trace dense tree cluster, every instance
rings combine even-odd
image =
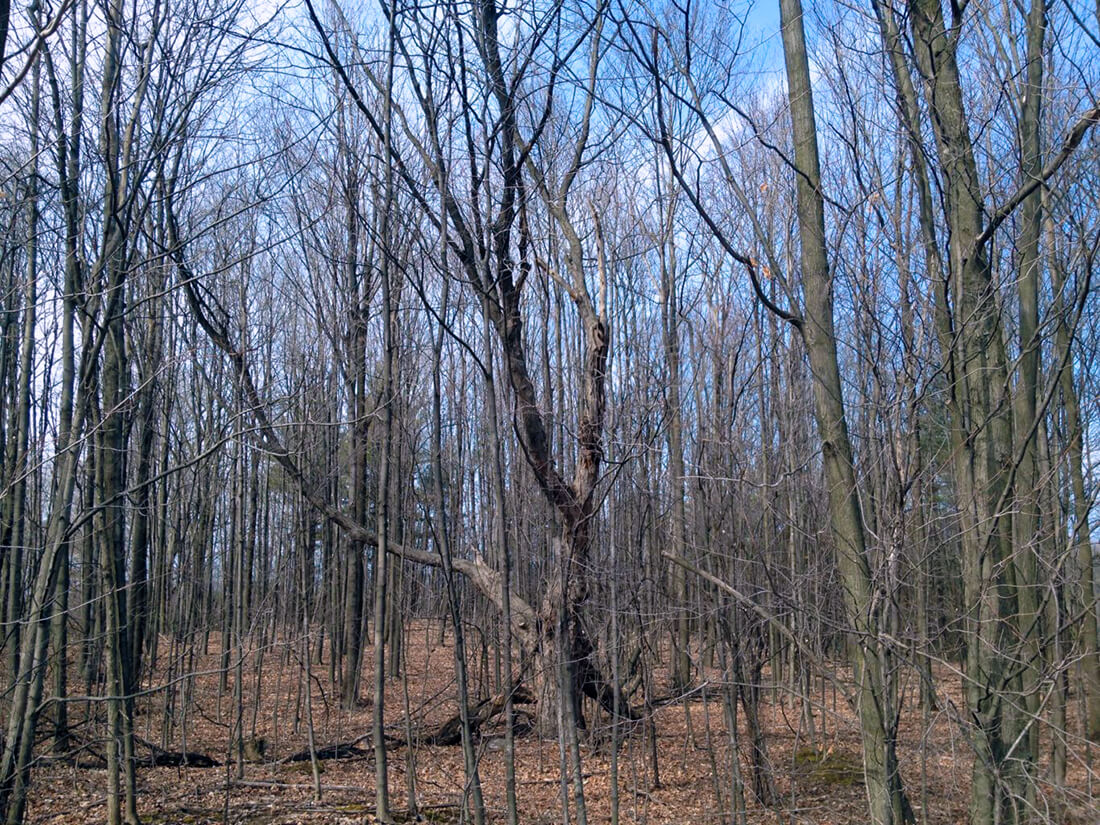
[[[411,618],[444,617],[454,633],[456,719],[471,819],[486,822],[474,735],[489,711],[513,719],[517,697],[537,702],[537,725],[561,739],[575,822],[586,823],[582,743],[598,720],[609,725],[612,751],[653,713],[658,669],[680,697],[717,671],[732,738],[744,713],[752,776],[731,767],[731,816],[778,802],[757,709],[767,685],[798,698],[804,735],[816,744],[815,686],[832,679],[859,717],[870,823],[900,825],[916,816],[896,749],[903,706],[936,707],[948,677],[964,696],[951,717],[972,757],[970,821],[977,825],[1061,820],[1068,762],[1086,764],[1100,737],[1100,683],[1094,553],[1098,310],[1093,276],[1100,236],[1100,8],[1051,0],[1012,4],[902,0],[845,4],[635,3],[630,0],[403,3],[67,0],[15,9],[2,0],[0,22],[0,612],[3,630],[0,816],[19,825],[37,760],[66,757],[92,736],[104,743],[109,823],[137,823],[135,702],[164,695],[164,743],[185,725],[196,652],[220,651],[222,687],[241,708],[268,650],[288,650],[348,707],[369,696],[378,819],[389,821],[385,709]],[[231,726],[240,771],[256,725],[239,712]],[[473,678],[468,663],[493,656],[493,675]],[[516,822],[514,765],[509,757],[509,821]]]

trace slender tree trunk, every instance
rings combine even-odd
[[[3,557],[7,579],[4,586],[6,594],[5,657],[8,673],[17,674],[24,589],[24,562],[31,537],[27,528],[26,509],[29,477],[33,466],[28,453],[30,433],[31,400],[37,332],[38,243],[39,223],[39,119],[41,92],[41,64],[36,59],[31,78],[30,149],[31,159],[26,192],[27,215],[26,266],[23,298],[22,337],[16,374],[17,397],[12,425],[8,428],[6,478],[10,480],[10,491],[3,496],[4,510],[4,532],[10,537]]]
[[[512,666],[513,633],[512,628],[511,585],[512,551],[507,520],[507,502],[505,492],[504,465],[501,446],[502,440],[498,417],[495,384],[495,358],[492,350],[491,323],[483,304],[483,340],[486,370],[484,394],[492,456],[490,471],[495,512],[495,540],[500,550],[503,566],[501,577],[501,596],[503,667],[503,688],[505,695],[505,767],[506,801],[509,825],[518,825],[519,818],[516,791],[513,693],[515,688]]]
[[[1020,215],[1018,295],[1019,329],[1019,372],[1013,400],[1013,453],[1020,457],[1016,477],[1016,505],[1013,515],[1013,574],[1016,604],[1015,618],[1019,668],[1018,694],[1006,716],[1006,741],[1019,741],[1011,765],[1023,768],[1015,773],[1017,793],[1026,794],[1030,805],[1034,796],[1034,783],[1028,773],[1039,757],[1039,733],[1040,683],[1043,664],[1039,569],[1040,493],[1036,419],[1038,407],[1041,342],[1039,338],[1039,292],[1041,268],[1040,248],[1042,200],[1039,187],[1021,204]],[[1020,105],[1019,139],[1021,150],[1021,184],[1040,176],[1042,167],[1040,131],[1042,108],[1046,0],[1032,0],[1027,26],[1027,63]]]
[[[1100,649],[1098,645],[1097,597],[1094,579],[1094,561],[1089,518],[1090,502],[1085,483],[1083,440],[1083,430],[1072,353],[1072,338],[1069,325],[1075,301],[1065,291],[1070,287],[1057,255],[1051,255],[1053,294],[1060,297],[1060,309],[1055,335],[1055,360],[1064,366],[1059,377],[1061,396],[1065,417],[1067,467],[1072,505],[1070,509],[1071,520],[1068,531],[1074,546],[1079,579],[1079,601],[1075,606],[1082,614],[1078,640],[1084,684],[1084,735],[1093,742],[1100,742]],[[1048,213],[1048,235],[1053,249],[1055,241],[1055,231]]]
[[[108,759],[107,820],[114,825],[124,820],[130,825],[137,823],[132,720],[133,700],[126,581],[126,497],[128,430],[125,407],[129,395],[128,364],[125,329],[126,251],[125,181],[129,170],[121,168],[128,157],[128,147],[121,146],[120,115],[123,8],[121,0],[112,0],[108,10],[108,30],[101,94],[102,117],[99,144],[107,165],[100,258],[105,279],[104,342],[99,378],[100,402],[96,467],[98,500],[97,527],[101,576],[105,591],[105,649],[107,664]]]
[[[432,410],[431,459],[435,506],[434,532],[442,564],[449,609],[455,633],[454,653],[462,747],[467,788],[471,798],[472,814],[475,825],[485,825],[485,811],[478,762],[469,719],[469,693],[467,685],[467,661],[463,618],[454,576],[449,530],[447,518],[442,464],[441,381],[441,367],[445,330],[442,323],[433,342],[432,378]],[[445,319],[448,311],[450,281],[443,281],[440,315]],[[447,248],[441,244],[444,261]]]
[[[370,422],[367,393],[366,360],[366,316],[369,290],[359,272],[359,203],[360,193],[358,163],[348,147],[345,151],[346,172],[345,197],[347,248],[347,259],[345,270],[347,293],[353,302],[350,341],[350,398],[353,415],[351,426],[351,495],[352,517],[364,524],[368,517],[367,455],[369,447],[367,440]],[[347,575],[344,609],[343,634],[345,659],[344,663],[342,700],[345,707],[352,708],[358,699],[362,665],[364,584],[364,542],[349,538],[347,545]]]
[[[684,480],[683,417],[681,399],[681,382],[679,322],[680,307],[677,286],[677,266],[674,234],[675,198],[669,195],[662,216],[660,251],[661,285],[663,323],[662,327],[668,379],[666,398],[669,458],[668,470],[672,504],[671,537],[673,552],[679,557],[684,558],[686,514]],[[675,689],[685,690],[691,683],[691,659],[689,653],[689,624],[686,574],[682,567],[671,563],[672,589],[675,606],[672,680]]]
[[[374,699],[372,719],[375,762],[375,801],[377,818],[384,823],[392,821],[389,804],[384,708],[386,674],[385,649],[389,538],[391,527],[390,499],[390,476],[393,446],[395,380],[394,375],[394,307],[392,301],[392,250],[389,217],[394,194],[391,146],[393,80],[395,45],[395,12],[392,4],[389,10],[389,27],[386,68],[384,157],[385,175],[382,211],[381,285],[383,325],[382,436],[378,473],[377,542],[374,558],[374,609],[373,613]]]

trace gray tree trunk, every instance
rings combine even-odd
[[[857,637],[848,645],[857,686],[857,707],[860,719],[867,789],[871,819],[876,825],[899,824],[912,816],[902,786],[896,758],[896,708],[890,707],[885,682],[885,648],[876,636],[881,606],[872,584],[843,399],[833,315],[833,285],[827,257],[824,207],[813,100],[800,0],[780,0],[780,12],[797,174],[797,213],[805,314],[801,326],[812,375],[815,414],[822,448],[832,534],[845,597],[846,613]]]

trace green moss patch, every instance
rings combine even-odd
[[[864,773],[862,760],[857,756],[844,752],[830,749],[823,751],[813,748],[803,748],[796,752],[794,759],[795,766],[802,771],[813,781],[821,784],[833,786],[850,786],[864,783]]]

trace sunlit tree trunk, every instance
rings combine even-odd
[[[883,607],[872,584],[842,392],[833,315],[833,284],[827,256],[824,207],[814,108],[800,0],[780,0],[780,10],[797,179],[797,214],[805,314],[800,327],[806,346],[812,378],[815,414],[822,451],[836,559],[843,585],[847,616],[856,635],[849,646],[855,680],[871,820],[878,825],[898,824],[912,817],[902,786],[896,758],[896,709],[890,706],[885,681],[887,653],[876,636],[879,612]]]

